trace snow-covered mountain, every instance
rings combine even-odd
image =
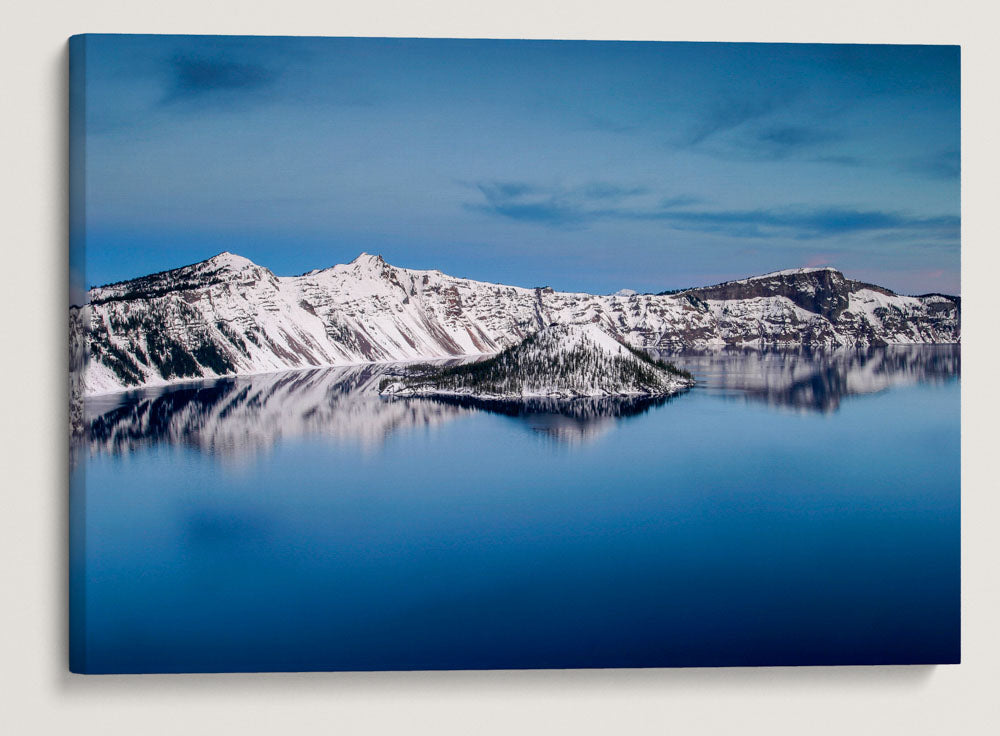
[[[423,360],[497,352],[552,324],[594,324],[610,336],[641,348],[799,345],[836,346],[955,342],[960,340],[960,300],[945,296],[902,297],[882,288],[849,280],[833,269],[799,269],[670,294],[630,294],[596,295],[500,285],[389,265],[379,256],[363,254],[350,263],[291,277],[281,277],[243,257],[224,252],[204,262],[90,290],[87,306],[70,308],[71,353],[87,357],[76,385],[85,396],[197,378],[371,362]]]
[[[594,323],[583,325],[553,325],[542,329],[487,360],[444,368],[434,368],[387,382],[382,393],[396,396],[467,396],[482,399],[571,398],[617,396],[664,396],[677,393],[695,384],[692,376],[615,339]]]

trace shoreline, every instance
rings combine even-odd
[[[306,372],[304,371],[356,368],[367,366],[416,365],[488,357],[496,353],[468,353],[446,357],[422,358],[404,361],[366,361],[347,363],[323,364],[234,373],[213,376],[187,377],[179,379],[165,380],[161,383],[148,383],[137,386],[122,387],[105,391],[81,393],[81,398],[85,400],[119,395],[131,392],[180,386],[185,384],[226,379],[234,379],[283,373]]]
[[[349,368],[380,365],[415,365],[450,361],[488,358],[498,353],[468,353],[445,357],[419,358],[403,361],[392,360],[378,361],[363,361],[348,363],[324,364],[235,373],[214,376],[188,377],[155,383],[147,383],[137,386],[126,386],[104,391],[80,393],[79,398],[84,400],[122,395],[131,392],[172,387],[187,384],[228,378],[233,379],[274,374],[326,369]],[[898,342],[879,346],[865,345],[847,345],[837,346],[800,344],[792,345],[760,345],[755,342],[729,345],[693,346],[681,349],[671,348],[639,348],[658,353],[694,353],[698,354],[719,353],[731,350],[749,350],[762,353],[779,353],[806,350],[825,353],[906,347],[960,346],[962,341],[946,342]],[[78,375],[70,371],[71,380]]]

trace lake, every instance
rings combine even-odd
[[[87,399],[71,459],[71,668],[80,673],[923,663],[958,662],[960,650],[960,347],[918,346],[825,352],[721,351],[664,355],[699,379],[695,389],[666,401],[489,407],[424,399],[386,400],[376,393],[387,366],[317,370],[210,381]]]

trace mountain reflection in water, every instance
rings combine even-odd
[[[368,365],[219,379],[86,399],[74,433],[79,440],[74,455],[84,447],[92,453],[124,453],[155,444],[184,444],[224,459],[242,460],[266,451],[284,438],[316,436],[376,449],[395,431],[437,425],[482,411],[507,416],[531,431],[568,444],[590,441],[612,430],[617,423],[666,404],[670,399],[628,398],[510,401],[486,401],[464,398],[426,398],[386,399],[377,394],[382,377],[400,372],[400,365]],[[880,391],[895,385],[950,379],[960,375],[960,348],[957,344],[932,346],[903,346],[822,352],[805,350],[792,351],[726,350],[658,354],[695,374],[699,384],[694,390],[809,411],[834,412],[844,397]]]
[[[959,344],[905,345],[824,351],[813,349],[776,350],[732,349],[655,353],[659,357],[694,373],[698,380],[700,389],[723,395],[776,406],[825,413],[837,410],[843,398],[874,393],[893,387],[919,383],[932,383],[960,377],[961,349]]]
[[[458,407],[422,402],[386,402],[378,397],[378,383],[388,368],[383,364],[226,378],[111,396],[94,397],[85,401],[84,424],[86,442],[91,452],[127,453],[141,446],[162,443],[187,445],[224,458],[247,457],[263,452],[282,439],[312,435],[359,443],[364,448],[378,447],[392,432],[406,427],[432,426],[469,412]]]

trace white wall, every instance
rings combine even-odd
[[[997,454],[996,407],[997,309],[986,304],[996,287],[997,138],[998,17],[987,2],[791,1],[642,3],[625,0],[552,3],[535,0],[340,3],[315,0],[160,0],[150,3],[104,0],[9,2],[4,5],[0,68],[2,205],[0,338],[2,379],[0,558],[0,726],[6,733],[143,734],[322,731],[397,733],[633,732],[827,734],[911,734],[1000,733],[999,635],[1000,487],[993,469]],[[962,43],[963,47],[964,150],[963,283],[965,335],[963,470],[963,665],[937,668],[839,668],[218,676],[76,677],[66,673],[66,503],[65,397],[66,221],[66,37],[78,32],[165,32],[338,35],[402,35],[643,39]]]

